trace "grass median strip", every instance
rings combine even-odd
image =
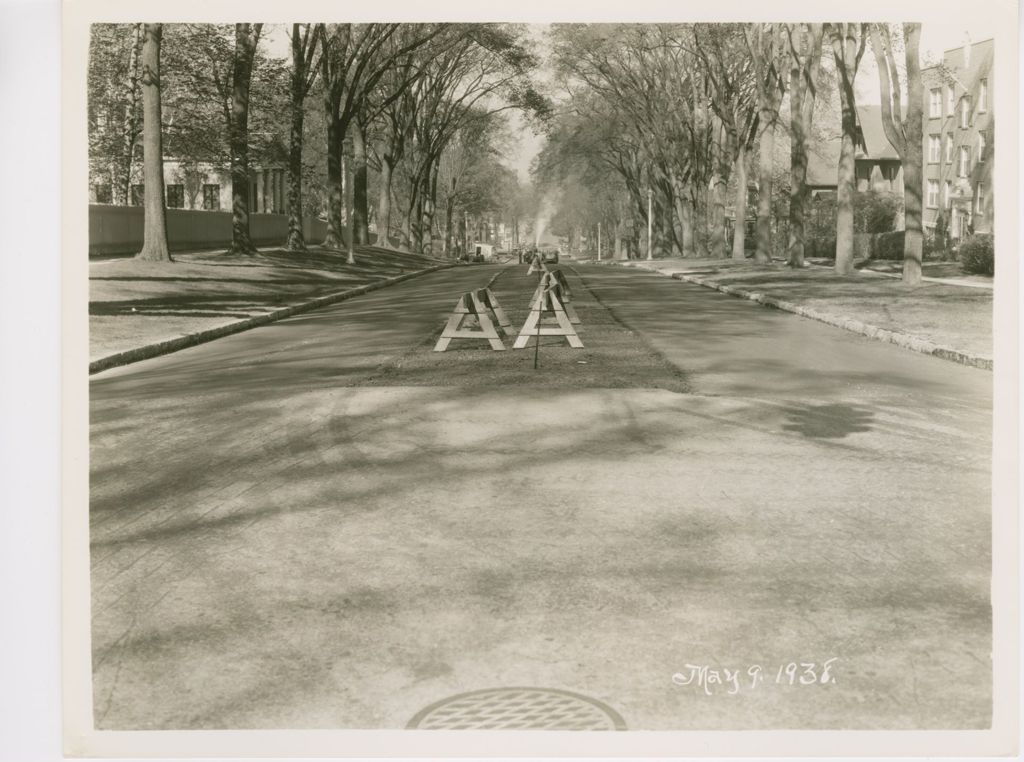
[[[373,386],[441,386],[464,387],[518,385],[532,393],[548,388],[660,388],[681,393],[690,391],[686,375],[650,347],[641,337],[625,326],[589,292],[580,278],[570,268],[562,267],[572,289],[572,303],[582,321],[576,328],[584,344],[584,349],[571,349],[562,337],[541,337],[538,369],[533,368],[535,337],[524,350],[511,350],[513,338],[504,338],[507,351],[494,351],[481,341],[454,339],[446,352],[434,352],[433,347],[444,325],[440,320],[434,330],[408,352],[383,366],[373,375],[353,384]],[[537,275],[527,275],[526,265],[516,265],[502,272],[490,286],[517,332],[528,315],[530,299],[538,282]],[[453,306],[461,294],[453,293],[451,301]]]

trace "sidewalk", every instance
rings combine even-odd
[[[307,301],[354,289],[437,266],[441,260],[375,247],[356,247],[356,265],[347,265],[345,253],[313,248],[301,254],[279,249],[263,249],[253,256],[233,255],[224,251],[175,253],[173,264],[146,262],[131,258],[90,261],[90,362],[140,348],[266,316]]]
[[[675,259],[622,261],[615,264],[650,270],[818,320],[880,340],[977,367],[992,369],[992,289],[928,277],[923,285],[909,290],[896,278],[886,273],[860,270],[848,276],[838,276],[824,266],[793,270],[778,262],[771,265],[716,259]]]

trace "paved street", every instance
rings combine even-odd
[[[588,313],[579,334],[600,321],[631,332],[636,345],[673,365],[685,382],[601,386],[599,368],[567,363],[558,387],[484,381],[457,386],[420,384],[410,369],[428,362],[483,362],[485,349],[426,356],[457,296],[503,270],[499,265],[444,270],[282,322],[94,376],[91,381],[91,519],[95,717],[97,728],[401,728],[423,707],[452,695],[487,688],[534,686],[582,693],[615,709],[629,729],[987,728],[991,698],[989,442],[992,374],[904,350],[653,273],[562,262]],[[831,660],[832,681],[790,685],[784,665]],[[519,265],[501,273],[494,287],[524,307],[532,282]],[[741,672],[738,685],[697,684],[687,664]]]

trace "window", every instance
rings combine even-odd
[[[941,96],[940,89],[936,88],[930,90],[929,118],[939,118],[942,116],[941,107]]]
[[[951,181],[946,180],[944,184],[944,207],[949,210],[952,206],[952,185]]]
[[[979,184],[977,188],[976,208],[976,213],[981,214],[983,213],[984,191],[983,187]]]
[[[987,78],[980,80],[978,103],[978,111],[981,113],[987,112],[988,88]]]
[[[203,210],[220,210],[220,186],[217,184],[203,184]]]
[[[929,180],[927,184],[927,198],[926,203],[929,208],[938,208],[938,200],[939,186],[937,181]]]
[[[95,192],[95,203],[100,204],[112,204],[112,190],[110,184],[97,184],[94,186]]]
[[[963,130],[970,126],[970,97],[965,95],[961,100],[960,119],[960,126]]]
[[[979,133],[978,138],[978,150],[977,159],[979,163],[985,161],[985,156],[986,142],[985,137],[983,133]]]
[[[931,163],[938,163],[940,160],[940,153],[941,149],[940,144],[940,135],[935,134],[929,135],[928,142],[928,161]]]
[[[131,206],[142,206],[144,203],[144,184],[133,184],[131,187]]]
[[[946,111],[948,115],[952,115],[955,110],[955,90],[953,86],[949,84],[946,91]]]
[[[184,187],[180,184],[169,184],[167,187],[167,208],[184,208]]]
[[[970,169],[970,146],[962,145],[959,150],[958,175],[960,177],[967,177]]]
[[[954,133],[948,132],[946,136],[945,158],[945,162],[951,164],[953,161],[954,139]]]

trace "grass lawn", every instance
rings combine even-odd
[[[90,264],[90,360],[272,311],[314,297],[326,295],[434,265],[439,262],[423,256],[374,247],[356,247],[356,265],[347,265],[345,252],[313,248],[304,254],[266,248],[251,256],[231,254],[224,251],[173,254],[175,261],[169,264],[123,259],[98,261]]]
[[[726,285],[760,293],[835,316],[857,320],[886,330],[903,332],[940,345],[988,358],[992,358],[992,290],[926,282],[919,286],[910,288],[903,286],[900,280],[858,271],[848,276],[837,276],[831,269],[815,267],[795,271],[782,264],[758,265],[750,261],[735,263],[727,260],[665,259],[649,263],[657,270],[671,274],[677,272],[692,273],[707,282]],[[951,263],[936,263],[927,276],[950,277],[945,271],[933,268],[944,266],[948,269]]]

